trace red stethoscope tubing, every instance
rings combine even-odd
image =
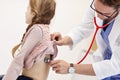
[[[95,39],[97,33],[100,28],[103,28],[108,26],[108,24],[106,24],[102,26],[97,25],[96,18],[95,16],[94,19],[94,23],[96,27],[96,29],[93,36],[91,43],[86,53],[83,57],[79,62],[76,63],[79,64],[82,62],[84,62],[82,61],[86,58],[90,51]]]

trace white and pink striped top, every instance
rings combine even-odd
[[[56,56],[58,51],[57,48],[57,47],[54,43],[54,41],[51,41],[50,36],[50,34],[49,25],[40,24],[36,24],[34,25],[29,29],[24,38],[22,44],[21,42],[21,47],[18,54],[14,56],[14,58],[5,75],[2,80],[16,80],[19,75],[21,72],[23,68],[29,69],[32,68],[33,64],[41,60],[42,55],[45,54],[53,54],[55,59]]]

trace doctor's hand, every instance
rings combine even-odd
[[[62,46],[64,42],[63,43],[62,36],[59,32],[55,32],[51,34],[51,40],[56,40],[55,44],[56,42],[56,45]]]
[[[51,40],[56,40],[55,44],[56,42],[56,45],[62,46],[65,45],[73,45],[73,41],[72,41],[71,37],[67,36],[64,36],[62,39],[62,35],[58,32],[54,32],[56,33],[51,34]]]
[[[62,74],[67,74],[68,72],[68,70],[70,66],[70,64],[62,60],[53,60],[50,62],[50,66],[53,68],[51,69],[57,73]]]

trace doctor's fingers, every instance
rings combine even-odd
[[[52,60],[49,64],[51,67],[55,67],[59,65],[61,62],[61,60]]]
[[[70,64],[63,60],[55,60],[50,62],[50,66],[52,67],[54,71],[63,71],[61,70],[67,71],[70,65]]]
[[[68,73],[68,69],[64,67],[53,67],[52,70],[59,74],[67,74]]]
[[[51,34],[51,40],[55,40],[58,41],[62,39],[62,36],[59,32],[55,32]]]
[[[61,60],[53,60],[50,62],[50,66],[55,67],[55,65],[58,66],[64,66],[62,65],[66,66],[69,66],[69,63],[65,62],[67,61]]]
[[[55,41],[56,45],[60,46],[64,45],[64,41],[62,40],[58,40],[60,41]]]

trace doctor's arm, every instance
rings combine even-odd
[[[52,67],[53,71],[57,72],[56,73],[62,74],[66,74],[70,73],[68,72],[70,65],[71,64],[63,60],[53,60],[55,61],[51,61],[50,66]],[[84,75],[88,75],[95,76],[95,73],[93,69],[92,64],[74,64],[75,72],[75,73]]]
[[[88,9],[85,16],[84,17],[82,21],[79,25],[75,26],[74,27],[68,34],[65,35],[67,36],[62,37],[61,33],[57,32],[53,32],[55,33],[51,34],[51,38],[52,40],[56,40],[56,44],[60,46],[65,45],[69,45],[70,46],[76,44],[85,38],[89,37],[92,32],[94,31],[94,27],[93,22],[94,14],[93,10],[90,9],[92,8],[88,8]]]

